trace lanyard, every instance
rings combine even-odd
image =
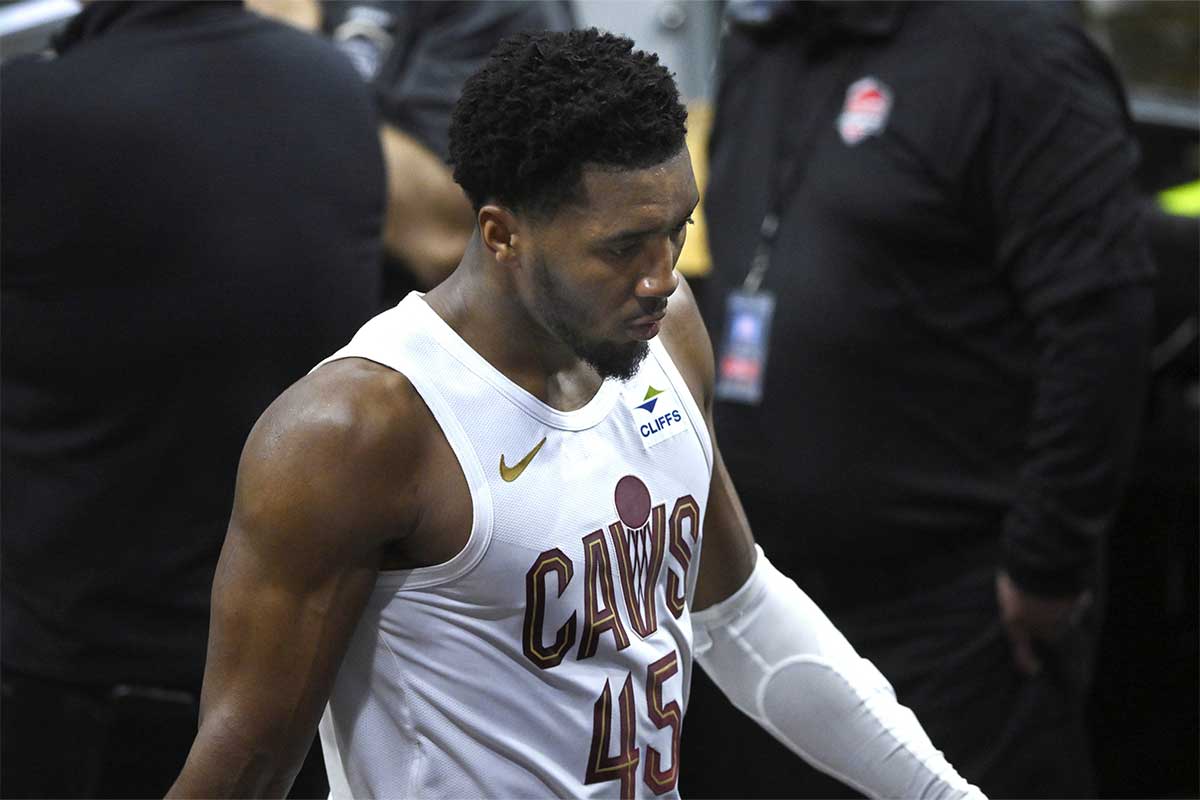
[[[803,183],[811,163],[811,153],[828,120],[826,113],[833,99],[842,91],[850,75],[862,64],[863,56],[861,51],[853,56],[845,58],[842,66],[818,95],[820,101],[813,106],[814,112],[807,115],[795,137],[790,136],[789,126],[782,124],[789,108],[785,95],[790,86],[786,78],[779,81],[779,89],[776,101],[780,116],[770,172],[773,177],[767,209],[760,224],[758,239],[749,271],[741,289],[749,295],[758,291],[771,264],[773,246],[778,233],[783,208]],[[799,61],[808,62],[808,52],[814,45],[807,41],[800,50]],[[795,51],[789,51],[793,58],[791,65],[795,64]]]

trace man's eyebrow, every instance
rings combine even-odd
[[[646,228],[624,231],[605,237],[602,241],[607,244],[630,241],[652,235],[660,231],[658,226]]]
[[[603,242],[609,244],[619,242],[630,241],[663,232],[674,231],[688,222],[699,203],[698,203],[682,217],[665,227],[651,226],[645,228],[623,231],[604,238]]]

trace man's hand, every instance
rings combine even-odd
[[[1009,639],[1018,668],[1026,674],[1032,676],[1038,674],[1042,666],[1034,648],[1034,641],[1055,642],[1075,623],[1092,602],[1092,594],[1088,592],[1063,598],[1042,597],[1029,593],[1017,586],[1006,572],[999,571],[996,580],[997,596],[1001,619]]]

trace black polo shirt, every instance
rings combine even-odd
[[[781,498],[788,513],[774,546],[799,558],[848,565],[942,557],[1006,538],[1009,567],[1029,585],[1047,591],[1069,591],[1081,581],[1096,536],[1109,519],[1126,473],[1136,420],[1148,308],[1138,288],[1152,278],[1133,177],[1138,158],[1120,88],[1106,59],[1060,8],[1040,3],[918,3],[839,6],[803,4],[763,31],[734,26],[723,42],[706,206],[717,284],[726,290],[744,279],[775,184],[784,175],[779,230],[763,287],[779,297],[762,407],[718,403],[717,430],[735,481],[751,495]],[[1092,344],[1054,349],[1087,331]],[[707,310],[714,330],[722,326],[719,302]]]
[[[1,71],[0,198],[3,207],[2,274],[3,659],[5,667],[65,681],[198,686],[204,665],[212,575],[228,521],[240,449],[253,423],[275,396],[345,341],[377,309],[383,168],[371,98],[345,58],[326,42],[246,12],[239,3],[96,3],[86,6],[63,35],[55,55],[18,58]]]

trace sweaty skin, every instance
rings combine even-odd
[[[295,384],[269,407],[250,434],[240,463],[233,512],[214,581],[210,637],[198,736],[169,797],[285,796],[308,750],[348,642],[381,569],[406,569],[446,562],[464,547],[472,525],[471,498],[464,475],[433,416],[405,376],[363,359],[346,359],[323,366]],[[711,346],[691,293],[674,269],[698,197],[687,149],[657,166],[638,170],[584,169],[582,201],[538,222],[494,204],[481,208],[471,243],[456,271],[425,298],[457,333],[506,376],[555,409],[570,410],[585,406],[603,382],[600,375],[555,333],[565,319],[580,340],[625,346],[655,328],[643,318],[665,311],[658,332],[711,427],[714,368]],[[748,525],[713,438],[714,468],[705,523],[705,542],[694,607],[701,609],[727,598],[748,579],[756,558]],[[552,271],[556,311],[550,313],[534,267],[540,263]]]

